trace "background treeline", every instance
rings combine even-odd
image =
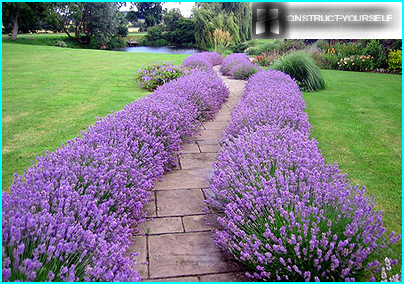
[[[164,10],[161,2],[104,2],[100,3],[90,2],[43,2],[39,3],[29,2],[20,2],[18,3],[2,3],[3,34],[9,34],[12,40],[16,40],[19,33],[34,33],[50,31],[57,33],[64,33],[68,36],[64,43],[60,42],[54,45],[62,46],[92,48],[112,48],[127,44],[124,40],[128,33],[128,28],[134,28],[138,31],[145,32],[139,39],[141,45],[170,45],[195,46],[206,49],[224,50],[230,46],[239,44],[251,39],[252,22],[251,17],[251,3],[197,3],[190,17],[184,17],[179,9]],[[122,6],[127,6],[129,11],[120,12]]]

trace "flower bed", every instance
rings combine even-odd
[[[297,85],[290,77],[278,71],[267,71],[252,76],[248,82],[242,99],[232,114],[230,125],[226,130],[224,146],[214,166],[214,173],[207,204],[225,211],[223,217],[217,218],[223,228],[216,231],[215,244],[229,251],[251,271],[247,275],[255,279],[277,281],[354,281],[357,274],[361,274],[368,264],[375,265],[371,261],[373,255],[381,249],[386,250],[391,243],[397,242],[399,238],[392,233],[387,241],[384,236],[386,230],[383,226],[382,213],[375,210],[372,198],[368,198],[364,189],[357,186],[352,186],[346,176],[341,174],[337,164],[330,165],[325,162],[315,140],[310,138],[310,125],[304,111],[304,101]]]
[[[212,72],[195,71],[191,74],[172,81],[160,87],[152,94],[127,105],[123,110],[100,119],[84,133],[55,151],[37,158],[37,163],[28,169],[23,176],[16,176],[9,193],[3,193],[3,281],[137,281],[141,279],[134,269],[134,264],[130,257],[124,255],[131,241],[132,232],[145,218],[144,206],[148,201],[153,182],[174,164],[174,154],[179,150],[182,138],[191,135],[198,121],[211,116],[230,93],[220,78]]]
[[[222,65],[221,70],[222,74],[227,75],[234,77],[238,79],[248,79],[252,75],[256,73],[261,69],[256,65],[252,63],[246,54],[242,53],[233,53],[225,58]]]

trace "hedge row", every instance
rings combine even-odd
[[[252,76],[248,81],[244,95],[239,104],[232,113],[230,124],[226,131],[223,148],[214,167],[214,175],[210,187],[211,194],[207,201],[211,205],[224,211],[224,216],[218,218],[223,229],[216,231],[216,244],[232,252],[236,258],[245,264],[250,271],[247,275],[255,279],[277,281],[351,281],[367,267],[375,264],[370,262],[373,254],[395,242],[400,238],[395,236],[394,231],[386,241],[381,212],[375,210],[373,200],[368,198],[364,188],[351,185],[346,175],[342,175],[337,164],[326,164],[316,141],[310,137],[310,126],[307,115],[303,112],[305,104],[298,86],[289,76],[278,71],[266,71]]]
[[[248,79],[252,75],[260,71],[261,68],[251,62],[247,55],[243,53],[233,53],[225,58],[221,67],[222,74],[226,75],[231,76],[238,79]]]
[[[170,82],[158,88],[153,94],[129,104],[122,110],[100,119],[79,136],[56,150],[38,158],[36,164],[26,170],[23,176],[16,176],[9,193],[3,193],[3,225],[2,229],[3,241],[3,281],[137,281],[141,279],[134,269],[132,258],[124,254],[131,242],[132,231],[145,219],[144,206],[148,201],[153,184],[167,170],[174,164],[174,155],[179,150],[182,139],[192,134],[198,121],[211,116],[230,93],[219,77],[213,72],[196,71],[191,74]]]

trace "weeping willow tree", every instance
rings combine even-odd
[[[193,16],[195,23],[195,38],[196,42],[200,47],[205,48],[215,47],[215,43],[223,41],[225,39],[218,39],[216,35],[220,34],[225,35],[229,34],[232,41],[236,43],[242,42],[250,39],[251,37],[252,22],[251,17],[251,7],[250,3],[226,3],[213,2],[209,3],[197,3],[193,11]]]

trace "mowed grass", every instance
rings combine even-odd
[[[134,76],[139,69],[159,60],[174,61],[179,65],[187,55],[153,54],[90,50],[68,49],[54,47],[12,44],[3,44],[3,48],[2,129],[3,133],[2,148],[2,190],[9,190],[15,173],[21,174],[31,165],[30,161],[43,154],[47,150],[53,151],[64,142],[77,136],[81,130],[85,130],[87,125],[91,125],[96,121],[96,117],[102,117],[113,111],[119,111],[128,103],[146,95],[148,92],[139,88]]]
[[[329,70],[321,70],[326,82],[326,89],[320,92],[304,93],[310,123],[314,128],[313,135],[319,143],[320,148],[327,162],[338,162],[342,173],[348,173],[350,179],[353,184],[365,185],[368,193],[374,195],[376,208],[384,211],[384,221],[389,233],[392,229],[401,234],[402,224],[402,77],[397,75],[372,73],[364,73]],[[394,246],[394,255],[401,260],[401,244]]]

